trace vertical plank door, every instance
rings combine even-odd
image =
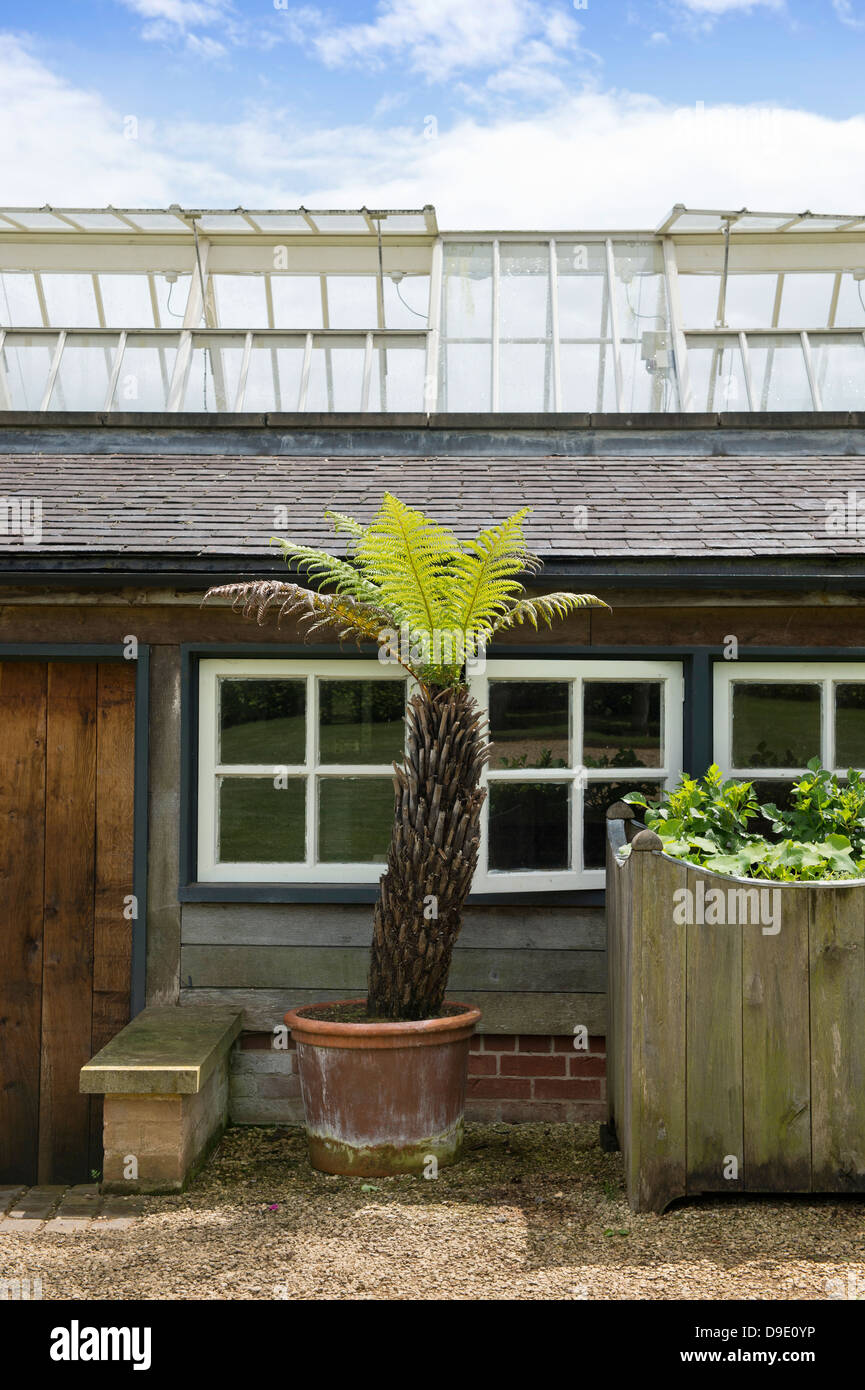
[[[101,1101],[79,1094],[79,1068],[129,1020],[132,916],[134,704],[135,667],[130,663],[0,661],[0,1184],[83,1182],[101,1165]]]

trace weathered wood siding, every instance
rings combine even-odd
[[[628,1197],[634,1210],[662,1210],[676,1197],[709,1191],[865,1192],[865,886],[858,884],[748,884],[684,865],[637,839],[624,863],[614,852],[623,834],[613,828],[608,845],[610,955],[609,1112],[623,1150]],[[725,909],[723,925],[678,915],[675,892],[687,886],[694,904],[699,883],[722,890],[727,904],[747,886],[779,894],[780,923],[735,919]]]
[[[329,905],[209,904],[186,903],[183,908],[181,938],[181,1004],[220,1003],[243,1009],[245,1028],[269,1030],[280,1022],[291,1005],[362,995],[365,991],[372,916],[371,906]],[[503,1033],[569,1033],[582,1024],[594,1035],[605,1032],[606,961],[604,912],[601,908],[502,907],[470,907],[454,956],[449,996],[478,1005],[485,1015],[480,1031]]]

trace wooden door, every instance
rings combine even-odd
[[[101,1098],[79,1095],[79,1069],[129,1020],[132,912],[134,707],[135,668],[133,663],[3,660],[0,664],[0,1184],[83,1182],[101,1167]]]

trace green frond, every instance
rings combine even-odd
[[[588,608],[602,608],[609,609],[609,605],[592,594],[578,594],[562,591],[539,596],[533,599],[522,599],[510,607],[508,611],[493,624],[492,631],[496,632],[529,622],[537,630],[540,621],[552,628],[554,619],[562,619],[574,612]]]
[[[341,641],[350,637],[358,642],[367,641],[384,642],[390,625],[390,615],[373,605],[361,602],[347,594],[323,594],[290,582],[270,580],[256,580],[213,587],[207,591],[202,602],[212,598],[229,598],[232,602],[232,607],[248,618],[255,617],[261,626],[272,609],[277,609],[277,624],[285,617],[294,617],[299,624],[308,624],[307,633],[323,627],[332,629]]]
[[[448,622],[470,634],[491,631],[496,620],[505,616],[515,594],[522,592],[522,585],[517,578],[520,573],[538,568],[539,563],[529,550],[522,531],[522,523],[531,510],[527,506],[499,525],[485,529],[475,539],[464,542],[450,567],[448,589]]]
[[[326,583],[334,586],[335,593],[346,594],[362,602],[383,606],[384,600],[381,589],[367,577],[354,563],[332,556],[328,552],[280,537],[273,537],[281,547],[286,563],[293,563],[298,571],[305,571],[309,578],[320,584]]]
[[[363,525],[348,515],[328,508],[324,513],[325,518],[332,523],[335,534],[346,533],[356,541],[359,540],[365,535],[366,529]],[[349,546],[350,551],[354,548]]]
[[[398,609],[413,628],[429,633],[447,626],[447,592],[451,566],[460,552],[459,542],[448,529],[435,523],[418,510],[410,508],[389,493],[385,493],[381,508],[357,544],[356,556],[368,578],[378,586],[388,608]]]

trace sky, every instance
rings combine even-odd
[[[692,207],[865,214],[865,0],[368,0],[323,4],[277,0],[5,0],[0,15],[0,165],[6,206],[243,207],[436,207],[443,229],[651,229],[676,202]]]

